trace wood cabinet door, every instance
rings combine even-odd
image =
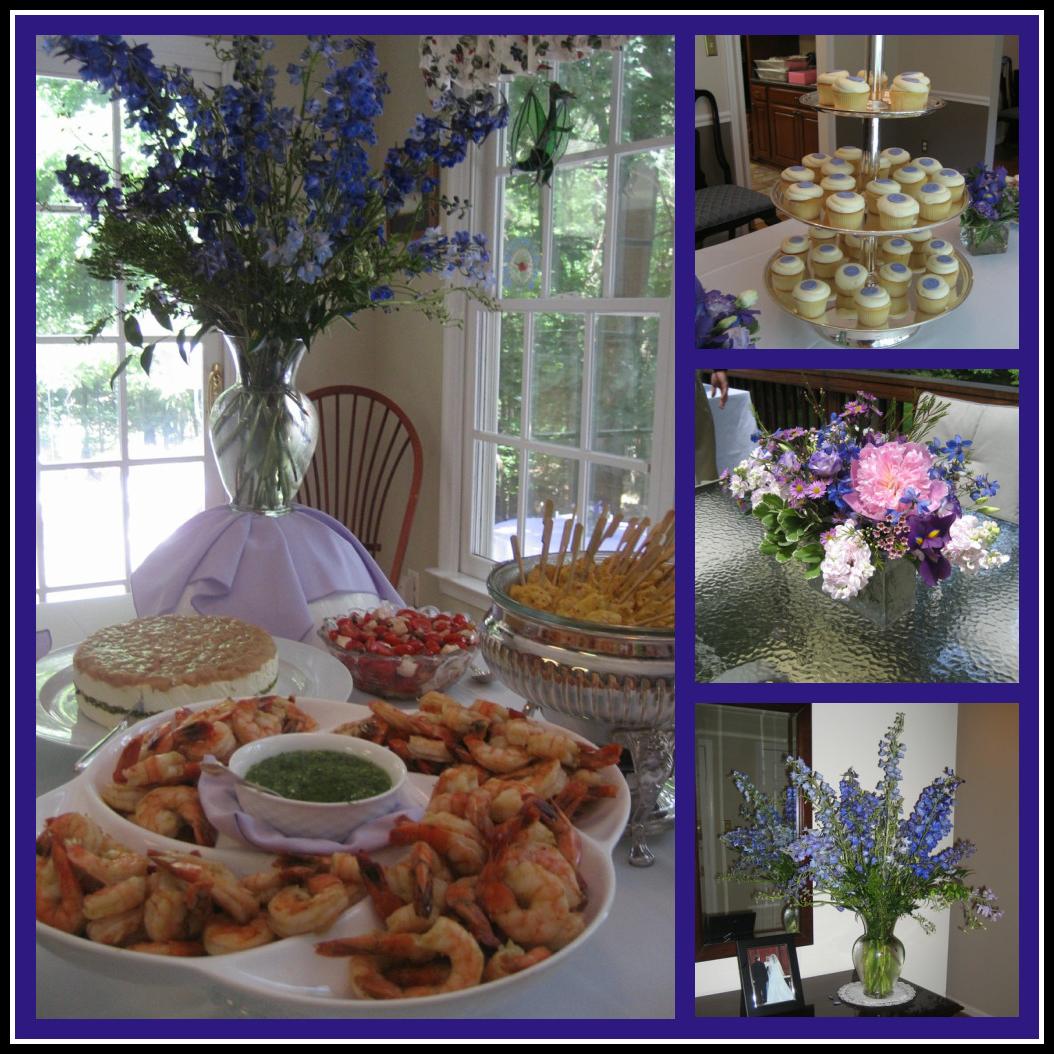
[[[768,162],[771,157],[771,152],[768,106],[754,99],[751,110],[750,121],[751,158],[757,161]]]
[[[802,156],[819,151],[818,117],[804,114],[800,116],[802,131]]]
[[[769,107],[771,134],[771,157],[774,162],[786,166],[798,164],[805,152],[802,148],[802,137],[799,114],[796,109],[774,105]]]

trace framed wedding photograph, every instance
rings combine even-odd
[[[804,1006],[804,997],[793,934],[776,934],[737,941],[737,951],[745,1016],[765,1016],[796,1013]]]

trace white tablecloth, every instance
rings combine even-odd
[[[651,868],[633,868],[627,863],[629,844],[624,838],[615,848],[616,893],[609,916],[591,939],[562,963],[521,986],[512,985],[488,998],[477,1009],[466,1003],[403,1014],[407,1017],[461,1018],[467,1015],[500,1018],[672,1018],[674,1013],[674,833],[670,830],[648,839],[657,861]],[[280,1004],[267,1008],[257,999],[250,1007],[206,990],[204,985],[166,986],[119,981],[75,966],[38,946],[36,960],[37,1015],[41,1018],[237,1018],[247,1016],[291,1016]],[[102,626],[129,617],[130,598],[115,598],[108,604],[69,602],[61,619],[52,611],[46,623],[51,630],[55,649],[71,645]],[[38,739],[38,795],[71,779],[75,753],[67,750],[42,751]],[[449,692],[466,703],[480,695],[508,706],[522,706],[522,700],[497,681],[481,687],[466,677]],[[363,704],[369,697],[356,690],[350,700]],[[548,719],[560,721],[559,715],[545,714]]]
[[[759,348],[832,348],[808,323],[793,317],[775,303],[765,287],[763,272],[767,262],[788,235],[807,232],[807,225],[793,220],[787,221],[696,252],[695,273],[707,290],[715,289],[734,295],[751,288],[759,291],[760,327]],[[907,345],[912,348],[967,349],[1017,348],[1019,311],[1018,230],[1012,226],[1008,253],[968,258],[974,274],[974,287],[968,300],[945,319],[924,326]],[[961,247],[958,219],[934,229],[934,236],[952,243],[960,255],[967,255]]]

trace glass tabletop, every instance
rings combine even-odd
[[[742,512],[733,499],[716,485],[695,492],[695,548],[696,680],[706,682],[1013,682],[1018,680],[1018,525],[1003,522],[996,548],[1011,557],[1006,565],[974,574],[959,571],[935,589],[917,581],[915,609],[884,630],[807,582],[794,562],[783,565],[757,551],[764,531],[757,519]]]

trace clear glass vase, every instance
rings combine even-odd
[[[267,338],[250,347],[237,337],[225,337],[237,367],[237,382],[218,395],[209,414],[209,432],[219,473],[233,509],[277,516],[290,511],[318,441],[318,418],[311,400],[295,388],[295,375],[307,350],[304,342]]]
[[[782,910],[782,922],[785,933],[794,934],[799,933],[800,927],[800,909],[798,905],[791,903],[784,903]]]
[[[960,223],[960,239],[965,250],[973,256],[1007,253],[1010,234],[1010,222],[989,221],[977,224]]]
[[[905,948],[893,932],[895,924],[863,918],[865,933],[855,941],[852,951],[853,964],[866,996],[877,999],[884,999],[890,996],[901,973],[905,959]]]

